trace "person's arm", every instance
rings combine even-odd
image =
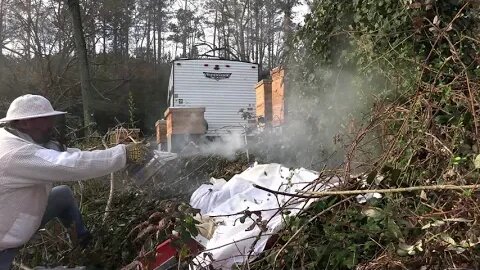
[[[14,184],[25,185],[59,181],[72,181],[83,180],[103,176],[121,169],[126,165],[126,152],[125,145],[118,145],[107,150],[85,151],[80,151],[73,149],[69,149],[64,152],[49,149],[37,148],[30,146],[21,148],[11,155],[11,157],[7,163],[5,169],[6,174],[18,179]]]

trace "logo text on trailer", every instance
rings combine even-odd
[[[219,73],[207,72],[203,72],[206,78],[214,79],[214,80],[218,81],[224,79],[229,79],[232,73]]]

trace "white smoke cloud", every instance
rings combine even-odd
[[[217,138],[213,142],[204,143],[199,145],[199,150],[201,154],[209,154],[218,155],[229,159],[233,159],[237,152],[245,148],[245,134],[241,132],[233,132],[227,135],[223,135]]]
[[[352,136],[355,132],[366,120],[378,89],[378,83],[372,82],[367,84],[365,78],[355,72],[322,68],[318,68],[314,74],[310,74],[311,80],[306,82],[292,80],[293,77],[301,77],[294,73],[295,69],[287,69],[285,84],[287,114],[285,124],[273,131],[264,133],[261,142],[254,147],[259,151],[264,153],[264,161],[282,163],[288,166],[298,167],[303,166],[314,169],[322,169],[323,166],[334,167],[341,165],[345,160],[345,148],[351,142]],[[315,84],[320,80],[321,84]]]

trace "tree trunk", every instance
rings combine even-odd
[[[182,45],[183,49],[182,53],[182,57],[187,57],[187,41],[188,35],[187,33],[183,33],[182,36]]]
[[[151,20],[150,15],[149,13],[147,20],[147,26],[145,31],[146,39],[147,37],[146,52],[146,60],[149,64],[151,61],[151,40],[150,36],[151,26]]]
[[[32,14],[31,8],[32,10],[31,4],[31,0],[27,0],[26,4],[27,14],[27,38],[25,46],[25,56],[29,59],[31,58],[30,51],[31,47],[31,43],[32,23]]]
[[[157,31],[158,35],[158,42],[157,46],[158,46],[157,50],[158,60],[159,65],[162,61],[162,52],[163,54],[162,45],[162,28],[163,20],[161,12],[161,9],[159,12],[159,20],[157,25],[158,29]]]
[[[102,52],[104,57],[106,56],[107,46],[106,44],[107,40],[107,24],[106,19],[107,18],[103,17],[102,22],[102,32],[103,36],[102,45]]]
[[[183,48],[182,57],[187,57],[187,49],[188,33],[186,32],[185,31],[182,35],[182,42]],[[184,9],[186,13],[188,10],[188,0],[185,0],[184,5]]]
[[[255,57],[255,62],[261,64],[260,55],[260,47],[261,41],[260,37],[261,21],[259,7],[258,3],[256,4],[255,5],[254,15],[255,19],[255,35],[254,33],[255,39],[255,54],[254,59]]]
[[[213,56],[215,56],[216,52],[216,40],[217,26],[218,12],[216,8],[215,10],[215,15],[213,34]]]
[[[75,44],[75,49],[78,60],[78,64],[80,73],[80,77],[82,100],[83,104],[84,124],[88,128],[92,122],[91,109],[90,111],[92,89],[90,75],[88,59],[86,46],[85,39],[83,31],[80,9],[79,0],[65,0],[68,6],[69,11],[71,15],[73,28],[73,33]],[[87,133],[90,134],[91,130],[87,128]]]
[[[63,38],[60,38],[57,40],[58,44],[58,49],[59,55],[62,51],[63,45],[62,46]],[[62,6],[63,3],[60,1],[56,3],[58,4],[58,5],[56,10],[57,14],[61,14]],[[58,22],[60,26],[60,24],[61,20],[59,17]]]
[[[116,22],[114,22],[112,27],[113,41],[112,46],[113,54],[116,56],[118,56],[118,23]]]
[[[4,8],[5,2],[4,0],[0,0],[0,46],[3,46],[4,36],[4,30],[3,32],[4,26],[4,13],[5,15]],[[3,61],[3,47],[0,47],[0,61]]]
[[[162,61],[162,56],[163,52],[162,47],[162,41],[163,21],[163,2],[161,1],[157,1],[157,6],[158,10],[157,12],[158,16],[157,29],[158,36],[157,51],[157,62],[159,65]]]
[[[245,29],[243,25],[243,21],[239,21],[239,25],[238,42],[239,45],[238,45],[240,60],[245,61],[246,61],[245,46],[245,38],[244,40],[245,34]]]
[[[290,46],[290,41],[292,34],[292,11],[294,3],[292,2],[288,4],[290,5],[285,5],[283,12],[284,12],[283,29],[284,35],[283,39],[284,49],[283,55],[281,57],[282,61],[287,59],[289,57],[291,49]]]
[[[247,45],[245,41],[246,31],[245,27],[246,28],[247,24],[244,22],[247,21],[248,23],[248,15],[246,15],[248,8],[249,4],[248,6],[249,1],[246,1],[242,9],[241,15],[238,22],[239,32],[239,41],[240,45],[238,49],[240,50],[240,60],[245,61],[247,61],[247,52],[248,50],[246,49]]]
[[[152,28],[153,34],[153,59],[152,63],[154,64],[154,67],[157,60],[157,56],[156,51],[157,50],[156,43],[156,29],[157,25],[156,20],[156,12],[154,12],[153,17],[153,24]]]
[[[123,39],[122,41],[124,50],[123,51],[123,57],[124,61],[127,61],[129,57],[129,24],[124,22],[123,28]]]

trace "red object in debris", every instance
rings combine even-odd
[[[177,260],[177,256],[178,252],[176,248],[172,244],[172,240],[168,239],[156,247],[155,262],[148,265],[148,269],[163,270],[170,269],[176,266]],[[194,255],[198,254],[203,248],[199,243],[192,239],[190,239],[186,244],[189,249],[190,253]]]
[[[168,268],[172,263],[174,264],[176,260],[175,257],[177,253],[177,251],[171,244],[171,239],[168,239],[161,244],[156,247],[156,252],[155,261],[154,265],[152,265],[154,269],[160,267],[165,266],[165,269],[169,269]]]

